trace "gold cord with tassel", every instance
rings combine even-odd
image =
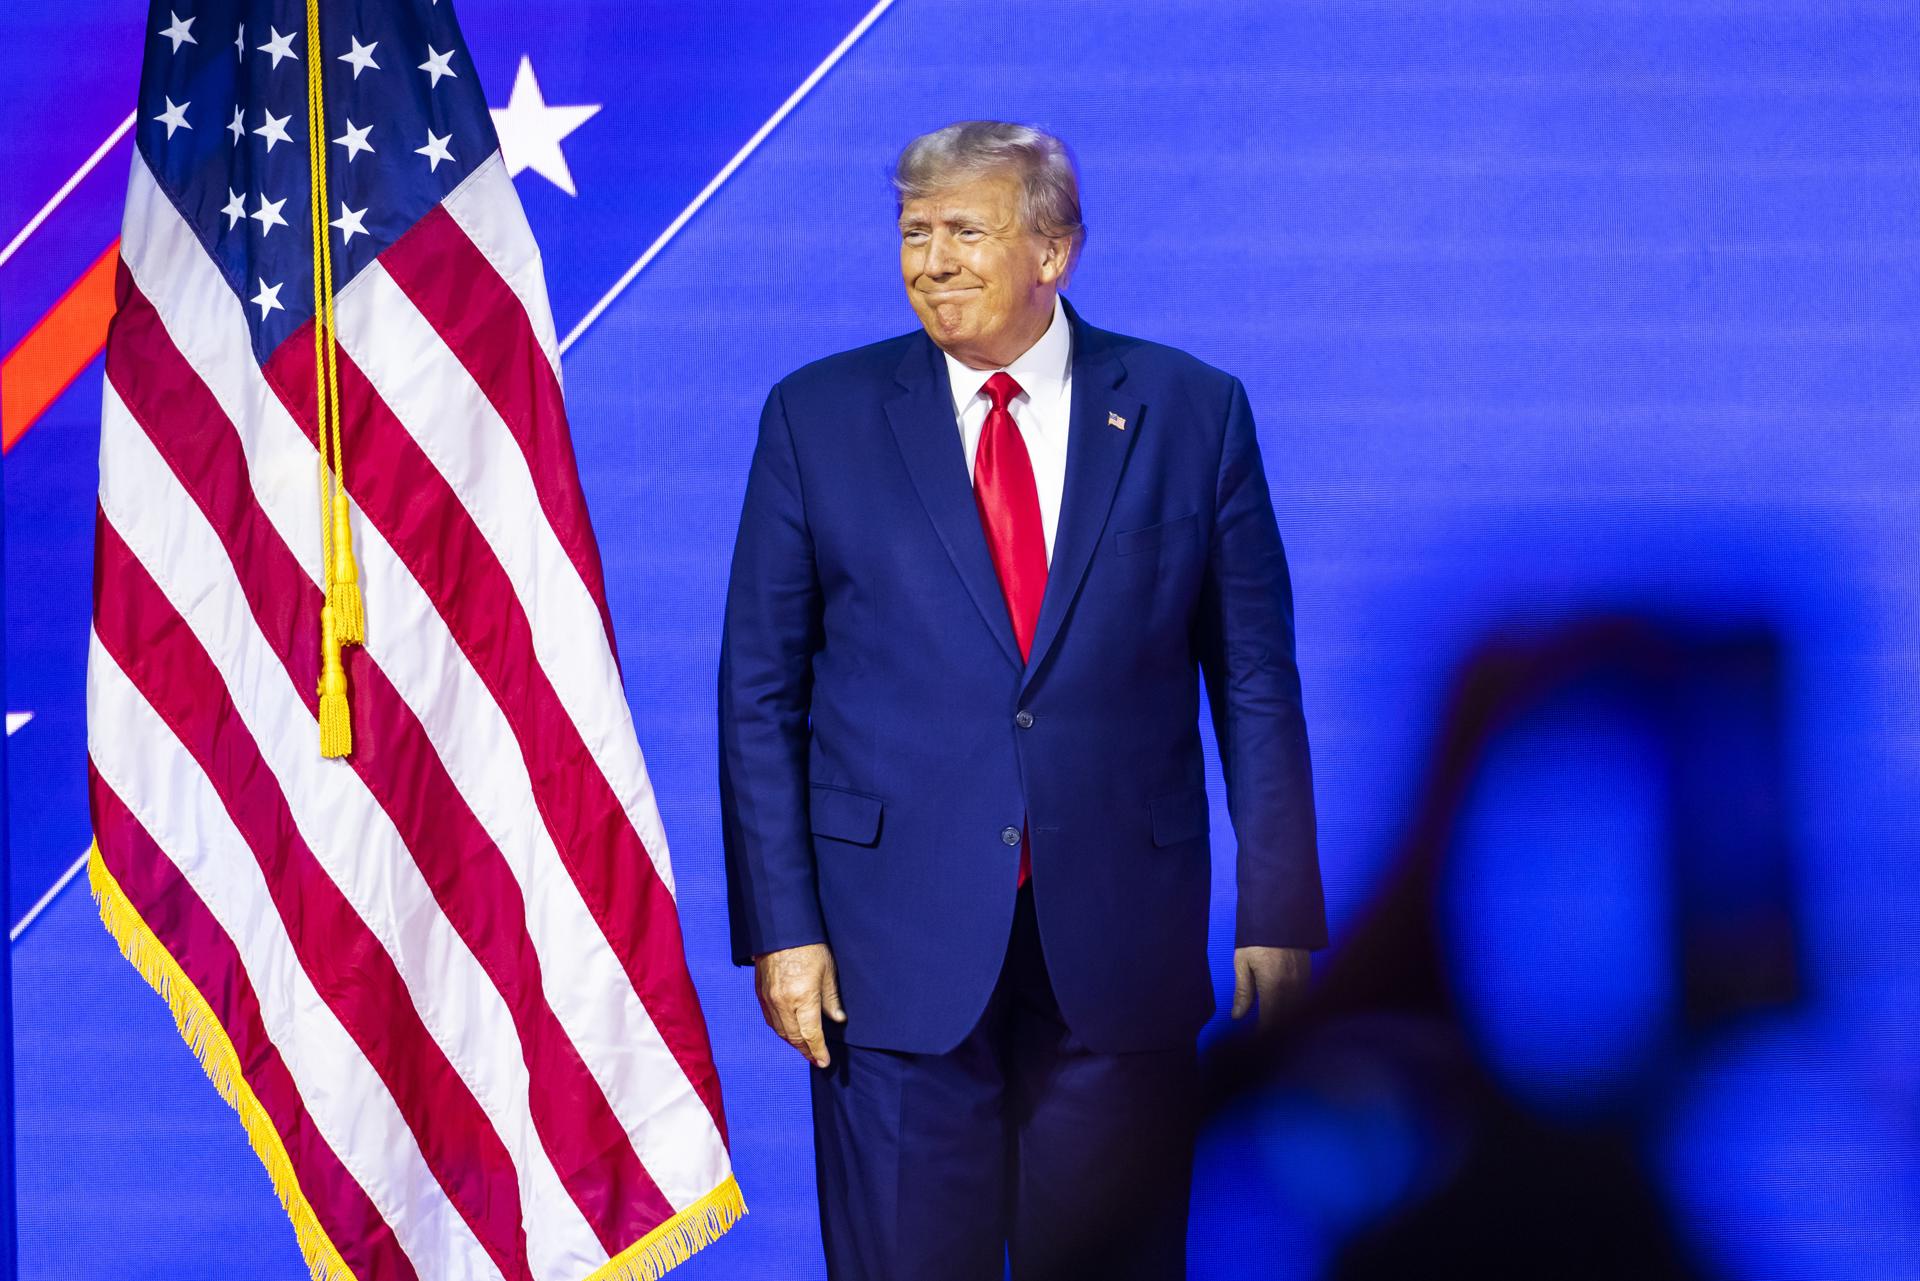
[[[322,757],[340,758],[352,750],[351,720],[341,651],[344,645],[365,643],[365,612],[350,529],[350,503],[345,488],[330,240],[327,233],[328,191],[322,57],[317,0],[307,0],[309,161],[311,178],[310,209],[314,263],[314,319],[317,459],[319,476],[321,552],[325,603],[322,609],[319,725]]]

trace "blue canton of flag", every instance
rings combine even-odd
[[[307,110],[308,55],[305,5],[284,0],[195,0],[189,13],[170,8],[147,50],[138,115],[138,146],[166,191],[246,304],[256,356],[262,361],[313,315],[313,246]],[[327,130],[328,234],[332,237],[334,284],[337,292],[460,184],[497,146],[495,131],[450,5],[369,0],[321,1],[319,14]]]

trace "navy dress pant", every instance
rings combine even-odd
[[[1001,1281],[1010,1260],[1013,1281],[1175,1281],[1183,1276],[1197,1078],[1197,1049],[1123,1054],[1097,1054],[1077,1039],[1063,1021],[1048,980],[1029,889],[1022,888],[1003,970],[982,1019],[960,1046],[946,1054],[911,1054],[832,1043],[830,1068],[810,1070],[823,1241],[830,1281]]]

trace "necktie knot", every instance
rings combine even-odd
[[[990,399],[993,409],[997,411],[1005,411],[1013,398],[1021,394],[1023,390],[1016,380],[1008,373],[1004,370],[994,373],[986,382],[983,389]]]

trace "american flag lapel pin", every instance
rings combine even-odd
[[[1110,411],[1107,420],[1109,426],[1124,431],[1126,428],[1126,419],[1117,413]]]

